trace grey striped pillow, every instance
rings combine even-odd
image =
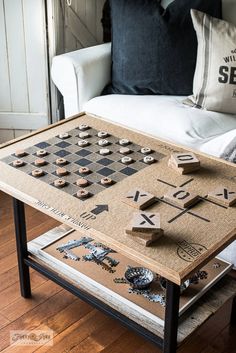
[[[217,19],[196,10],[191,10],[191,14],[195,30],[197,34],[198,44],[197,60],[193,84],[193,95],[188,97],[183,103],[202,109],[227,113],[236,113],[236,26],[225,21]]]

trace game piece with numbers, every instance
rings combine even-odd
[[[40,177],[44,175],[45,174],[43,170],[41,169],[36,169],[32,171],[32,176],[39,178]]]
[[[98,141],[98,145],[102,147],[106,146],[110,144],[108,140],[104,139],[102,139]]]
[[[150,193],[140,189],[135,188],[129,192],[128,193],[122,200],[125,203],[137,209],[143,210],[151,205],[155,202],[156,202],[156,197]]]
[[[103,148],[99,150],[99,152],[100,154],[106,156],[104,155],[109,155],[110,154],[110,150],[107,148]]]
[[[141,149],[141,153],[146,155],[151,153],[153,151],[148,147],[144,147],[142,148]]]
[[[130,144],[130,141],[127,139],[124,138],[119,140],[119,144],[122,146],[126,146]]]
[[[79,133],[79,137],[82,139],[85,139],[90,137],[89,133],[83,131]]]
[[[66,132],[62,133],[60,133],[59,136],[60,139],[66,139],[70,137],[70,135]]]
[[[87,124],[80,124],[79,126],[79,130],[84,131],[90,128],[89,127]]]
[[[14,160],[12,164],[14,167],[18,168],[24,166],[25,164],[23,160],[17,159],[19,160]]]
[[[195,204],[199,200],[199,196],[192,192],[184,189],[184,188],[179,187],[177,188],[171,189],[169,192],[164,195],[164,199],[176,205],[184,208],[189,207]]]
[[[123,154],[124,155],[130,154],[132,151],[127,147],[121,147],[119,151],[119,153]]]
[[[78,144],[80,147],[85,147],[89,145],[89,142],[86,140],[80,140],[79,139]]]
[[[208,193],[208,199],[227,207],[229,207],[233,206],[236,202],[236,189],[225,187],[227,186],[221,186],[216,189]]]
[[[49,153],[45,150],[38,150],[37,152],[36,150],[36,155],[39,157],[43,157],[47,155]]]
[[[133,159],[130,157],[126,156],[121,158],[121,162],[124,164],[129,164],[133,163]]]
[[[110,135],[105,131],[99,131],[97,135],[98,137],[104,139]]]
[[[149,156],[145,156],[143,159],[144,163],[149,164],[151,164],[155,162],[155,160],[152,156],[148,155]]]

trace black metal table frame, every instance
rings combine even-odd
[[[178,314],[179,310],[180,286],[170,281],[167,281],[166,294],[165,327],[164,325],[164,340],[143,327],[95,297],[81,290],[52,271],[30,258],[27,248],[27,240],[25,214],[25,210],[23,202],[13,198],[14,216],[16,238],[16,242],[18,262],[21,296],[25,298],[31,298],[31,292],[30,277],[29,268],[31,267],[46,277],[89,304],[108,315],[118,320],[123,324],[136,332],[162,349],[164,353],[175,353],[177,349]]]

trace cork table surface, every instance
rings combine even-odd
[[[0,189],[5,192],[60,221],[101,241],[148,268],[174,282],[179,284],[229,244],[236,239],[236,209],[233,195],[236,191],[236,166],[222,160],[194,152],[201,164],[201,169],[182,175],[168,165],[171,153],[188,153],[189,149],[174,145],[95,117],[82,114],[4,145],[0,150]],[[128,202],[122,202],[135,189],[144,191],[156,197],[153,203],[147,204],[146,212],[160,215],[160,225],[164,234],[148,248],[134,240],[134,236],[125,232],[136,212],[140,212]],[[187,207],[170,201],[165,195],[170,196],[175,190],[179,192],[181,188],[191,195],[198,196],[197,201]],[[143,159],[148,155],[155,163],[149,164]],[[57,187],[58,178],[64,181],[63,187]],[[222,201],[222,198],[233,199],[230,205]],[[85,187],[77,182],[86,179],[88,183]],[[77,142],[85,140],[89,143],[79,146]],[[146,156],[144,148],[150,148],[150,153]],[[218,199],[211,198],[217,191]],[[87,125],[87,130],[81,129],[81,125]],[[45,155],[39,156],[42,151],[47,151]],[[64,166],[58,165],[58,158]],[[84,198],[83,189],[88,195]],[[106,131],[107,135],[98,133]],[[37,159],[39,164],[35,165]]]

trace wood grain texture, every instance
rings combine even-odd
[[[9,335],[10,329],[28,329],[32,330],[36,328],[54,327],[57,331],[54,337],[54,347],[40,346],[34,347],[34,351],[41,353],[52,352],[68,352],[76,347],[76,352],[96,353],[94,352],[108,353],[161,353],[161,351],[153,345],[147,342],[123,327],[115,321],[94,310],[86,304],[69,295],[64,299],[66,292],[55,285],[51,282],[45,279],[44,283],[33,290],[33,296],[31,300],[26,300],[20,297],[15,301],[7,303],[6,307],[2,309],[5,314],[9,308],[8,319],[4,317],[0,316],[0,350],[4,352],[17,352],[13,348],[9,346]],[[235,349],[234,342],[236,333],[236,329],[229,326],[230,308],[231,302],[228,302],[198,330],[194,334],[179,350],[180,353],[203,353],[209,353],[212,345],[215,353],[235,353]],[[7,221],[13,230],[11,206],[12,205],[11,198],[0,192],[0,208],[1,225],[0,246],[4,232],[2,225],[2,215],[4,211],[4,219],[8,216]],[[32,210],[27,207],[27,214],[29,214],[28,223],[29,231],[31,228],[31,220],[36,219],[41,213],[35,212],[32,218]],[[52,225],[48,224],[49,218],[45,217],[43,224],[41,224],[41,232],[47,231]],[[17,351],[27,353],[28,347],[25,346]],[[12,288],[12,292],[16,291],[15,287],[11,285],[13,280],[9,280],[9,288]],[[234,270],[231,276],[236,279],[236,273]],[[14,240],[14,234],[10,233],[12,238],[8,241]],[[0,281],[0,294],[2,290],[2,281]],[[55,297],[56,287],[58,288],[58,293]],[[32,353],[32,346],[28,351]],[[222,335],[223,341],[219,341]],[[52,305],[55,309],[50,309]],[[126,346],[122,341],[125,340]]]

